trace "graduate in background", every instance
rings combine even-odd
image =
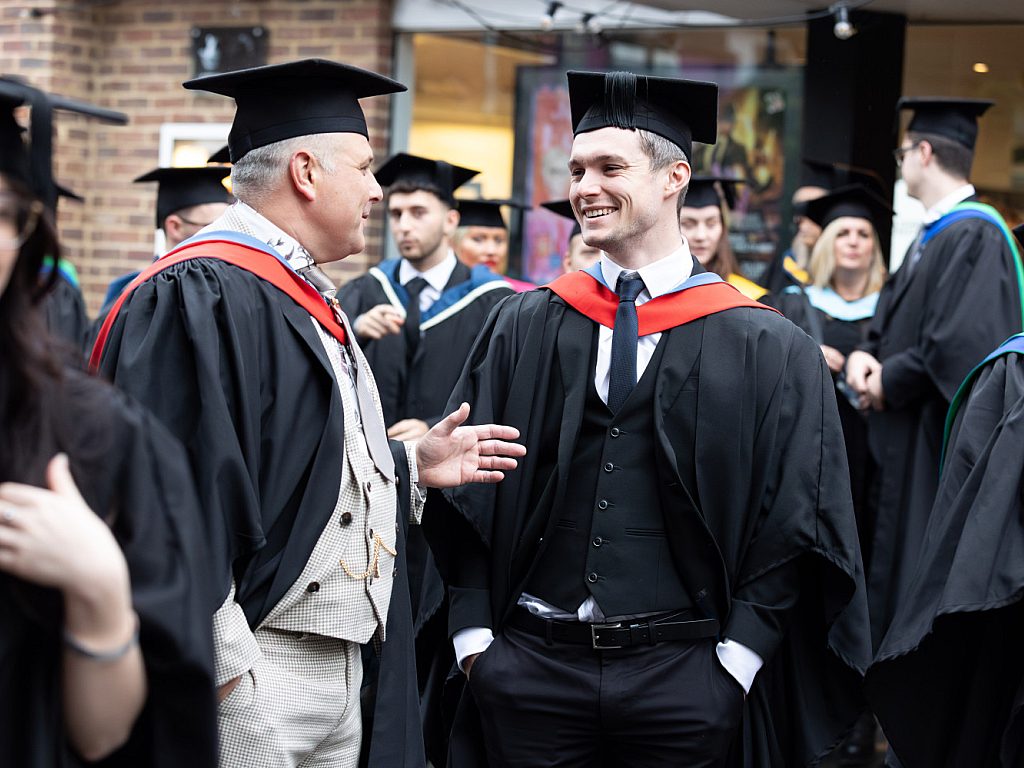
[[[991,105],[990,100],[902,99],[898,107],[913,113],[897,154],[909,195],[921,201],[927,209],[921,232],[900,267],[883,289],[865,341],[847,357],[847,382],[870,406],[869,443],[878,468],[875,529],[868,583],[874,648],[882,639],[913,573],[938,486],[943,429],[949,404],[967,373],[1008,336],[1022,330],[1022,268],[1011,235],[996,210],[977,202],[974,187],[968,182],[980,117]]]
[[[402,153],[390,158],[377,172],[380,182],[389,187],[387,202],[390,229],[403,258],[385,261],[348,283],[339,292],[339,301],[354,318],[353,324],[375,377],[390,438],[417,439],[439,420],[478,331],[495,304],[514,292],[504,279],[484,265],[466,266],[455,257],[450,240],[461,220],[452,192],[478,173],[473,170]],[[419,693],[423,699],[424,732],[428,757],[437,762],[445,753],[447,741],[441,719],[441,692],[454,659],[447,638],[447,606],[443,584],[419,527],[412,527],[408,535],[409,586],[413,613]]]
[[[743,295],[695,262],[678,227],[678,199],[689,182],[691,141],[715,140],[717,85],[623,73],[567,73],[573,129],[569,195],[588,243],[604,251],[598,264],[502,302],[484,326],[451,400],[471,402],[475,418],[505,418],[521,430],[528,452],[520,470],[494,489],[471,485],[444,495],[447,505],[424,519],[428,538],[450,586],[452,639],[466,682],[456,714],[451,765],[538,765],[554,755],[565,765],[798,766],[818,761],[860,712],[860,674],[868,661],[863,579],[832,379],[817,347],[797,326]]]
[[[589,246],[583,241],[582,230],[569,200],[541,202],[541,206],[561,216],[573,220],[573,225],[562,260],[563,272],[569,273],[586,269],[597,263],[601,253],[600,249]]]
[[[339,291],[339,299],[353,318],[353,325],[376,379],[389,436],[393,439],[416,439],[437,423],[479,328],[496,302],[513,292],[503,278],[482,264],[471,268],[458,261],[450,243],[461,218],[453,192],[479,172],[440,161],[400,153],[388,159],[377,171],[378,181],[387,188],[388,226],[403,257],[382,262],[364,275],[350,281]]]
[[[1024,492],[1024,335],[1018,333],[993,352],[961,385],[947,414],[942,475],[915,569],[866,679],[866,689],[895,754],[905,766],[1011,768],[1024,764],[1024,604]],[[1023,226],[1016,233],[1024,241]]]
[[[679,212],[679,224],[691,252],[706,270],[717,274],[749,298],[757,300],[763,297],[768,291],[742,275],[728,239],[728,224],[725,212],[736,204],[735,186],[743,181],[717,176],[693,176]]]
[[[462,199],[457,201],[461,221],[452,238],[452,245],[456,255],[462,263],[471,268],[482,265],[503,276],[508,284],[518,293],[535,288],[534,284],[508,276],[509,249],[509,235],[508,226],[501,212],[502,206],[522,210],[529,207],[513,200]]]
[[[157,183],[156,212],[156,229],[163,231],[165,252],[173,249],[208,225],[224,212],[233,199],[224,183],[230,174],[230,168],[222,166],[202,166],[198,167],[171,167],[155,169],[134,179],[134,183]],[[137,270],[126,274],[112,281],[105,296],[98,320],[100,324],[107,311],[126,286],[134,280],[141,271]]]

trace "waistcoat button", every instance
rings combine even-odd
[[[587,579],[588,582],[592,583],[596,583],[598,580],[598,576],[597,574],[592,572],[592,573],[588,574]]]
[[[346,526],[351,524],[353,517],[350,512],[345,512],[341,514],[340,522],[342,526]]]
[[[320,584],[315,581],[308,584],[307,589],[307,593],[317,593],[320,589]]]
[[[621,433],[618,427],[612,427],[609,433],[612,438],[617,438]]]
[[[599,510],[603,510],[607,509],[609,505],[607,501],[603,499],[598,502],[597,506]]]
[[[610,462],[609,462],[605,464],[603,468],[605,472],[611,473],[614,469],[614,465]]]
[[[600,537],[596,537],[593,541],[592,543],[594,547],[600,547],[603,543],[603,539]]]

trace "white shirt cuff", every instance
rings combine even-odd
[[[468,627],[456,632],[452,639],[459,669],[464,672],[463,663],[466,658],[472,655],[481,653],[487,649],[494,640],[492,629],[480,627]]]
[[[725,639],[717,645],[716,650],[719,661],[729,674],[737,680],[748,695],[755,677],[763,664],[763,659],[755,652],[749,648],[735,641]]]
[[[418,468],[416,453],[416,441],[409,441],[404,443],[409,471],[410,499],[410,508],[409,523],[416,525],[421,524],[423,510],[427,496],[427,489],[419,483]]]

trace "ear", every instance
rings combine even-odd
[[[934,147],[926,140],[920,140],[918,151],[919,151],[922,164],[926,166],[930,164],[934,156]]]
[[[681,191],[688,186],[691,176],[691,168],[688,162],[681,160],[674,163],[669,167],[664,190],[666,198],[676,199]]]
[[[183,223],[180,217],[175,214],[170,214],[165,219],[162,227],[165,237],[168,241],[177,242],[182,240],[183,233],[182,228]]]
[[[460,224],[461,216],[458,210],[454,208],[450,208],[445,214],[444,225],[444,231],[447,236],[451,237]]]
[[[315,202],[317,194],[317,185],[323,172],[315,158],[307,150],[299,150],[293,154],[289,162],[289,179],[293,189],[297,194],[310,202]]]

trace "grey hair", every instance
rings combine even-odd
[[[329,139],[333,134],[321,133],[287,139],[250,150],[231,169],[232,192],[236,198],[245,202],[257,202],[279,184],[293,155],[300,150],[308,151],[328,174],[335,173],[335,163],[332,155],[333,149]]]
[[[678,145],[666,138],[647,130],[637,128],[641,149],[649,160],[649,166],[652,171],[659,170],[679,161],[689,162],[685,152]],[[688,187],[682,189],[677,198],[677,216],[683,207]]]

